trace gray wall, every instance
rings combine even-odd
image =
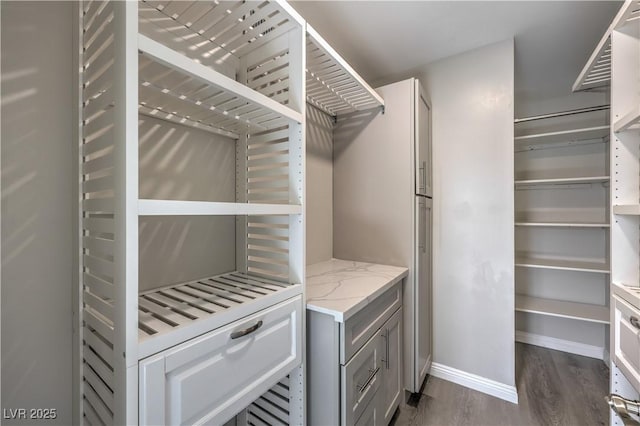
[[[317,109],[307,105],[306,150],[306,210],[306,264],[313,264],[331,259],[333,252],[333,119]]]
[[[2,342],[1,363],[2,408],[55,408],[58,412],[57,419],[46,424],[71,424],[72,378],[72,265],[73,210],[72,195],[73,181],[72,96],[72,3],[2,2],[1,6],[2,104],[1,156],[2,160],[2,224],[1,228],[2,252],[1,325]],[[20,423],[12,420],[3,420],[4,424]]]
[[[141,116],[139,120],[139,194],[140,198],[201,201],[235,202],[235,140],[180,125],[174,125],[157,119]],[[139,290],[144,291],[159,287],[227,272],[235,269],[235,216],[214,216],[168,217],[158,216],[141,218],[139,222]]]
[[[419,75],[433,102],[434,215],[434,361],[438,363],[509,385],[515,385],[514,300],[514,200],[513,182],[514,164],[513,137],[514,43],[509,40],[439,61],[424,68]]]

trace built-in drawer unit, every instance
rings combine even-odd
[[[342,424],[351,425],[360,418],[368,404],[376,397],[378,389],[380,385],[382,373],[382,361],[384,349],[383,340],[377,336],[368,341],[363,348],[354,355],[346,365],[341,366],[341,389],[345,406],[342,412]]]
[[[251,315],[141,361],[139,365],[140,409],[139,424],[217,424],[225,422],[246,406],[246,401],[255,399],[264,393],[301,362],[302,340],[300,323],[303,310],[300,295]]]
[[[629,381],[637,390],[640,389],[640,310],[639,310],[616,295],[613,296],[614,306],[614,361],[618,367],[622,370]]]
[[[341,364],[345,364],[357,351],[393,314],[402,304],[402,290],[401,286],[396,285],[372,301],[368,305],[341,324],[340,355],[340,360]]]
[[[379,404],[374,400],[369,403],[360,417],[353,426],[378,426],[384,424],[381,418],[381,412],[382,410]]]

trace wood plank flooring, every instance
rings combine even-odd
[[[392,422],[393,426],[468,425],[580,425],[607,425],[609,412],[604,396],[608,394],[609,370],[603,361],[529,345],[516,343],[516,381],[520,404],[513,404],[437,378],[429,377],[416,407],[403,405]]]

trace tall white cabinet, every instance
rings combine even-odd
[[[611,206],[611,305],[610,318],[612,327],[610,344],[611,352],[611,371],[610,392],[637,401],[640,396],[640,198],[640,2],[636,0],[626,0],[574,85],[574,91],[610,84],[611,96],[611,167],[612,181],[610,194]],[[622,425],[625,421],[612,409],[610,421],[611,425]]]
[[[334,130],[333,175],[334,182],[333,251],[336,258],[409,267],[409,273],[404,290],[403,315],[404,337],[404,388],[411,392],[418,392],[430,367],[432,356],[432,282],[432,243],[431,239],[432,221],[432,199],[424,195],[431,195],[430,102],[416,79],[409,79],[378,88],[378,92],[385,100],[385,113],[363,112],[339,118]]]
[[[245,415],[274,416],[291,425],[304,423],[303,316],[304,281],[305,59],[304,22],[286,2],[208,2],[160,1],[118,2],[86,1],[78,7],[79,99],[79,127],[80,261],[77,313],[78,335],[78,422],[89,424],[188,424],[225,422],[257,398],[256,406]],[[185,251],[210,262],[208,276],[186,270],[182,279],[169,283],[150,280],[140,261],[165,230],[164,225],[176,235],[157,247],[154,263],[161,269]],[[210,135],[211,147],[202,154],[209,162],[203,170],[218,170],[213,178],[190,166],[194,153],[189,147],[190,134]],[[205,175],[209,187],[229,186],[232,195],[223,197],[215,191],[194,196],[193,187],[201,186]],[[194,248],[189,231],[202,225],[213,237]],[[149,158],[159,155],[157,174],[141,172]],[[268,409],[260,400],[283,400],[282,406]],[[152,187],[166,188],[167,192],[147,199]],[[162,172],[173,167],[175,176]],[[223,392],[215,383],[225,383]]]

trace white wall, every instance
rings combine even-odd
[[[49,424],[71,424],[72,382],[72,293],[73,184],[72,93],[72,2],[6,2],[1,4],[2,106],[1,152],[2,164],[2,219],[1,362],[2,409],[57,408],[57,419],[45,421]],[[3,424],[34,424],[33,420],[15,421],[4,419]]]
[[[434,208],[434,362],[475,374],[511,386],[515,385],[514,302],[514,162],[513,137],[514,43],[509,40],[439,61],[426,66],[418,75],[430,95],[433,106]]]

